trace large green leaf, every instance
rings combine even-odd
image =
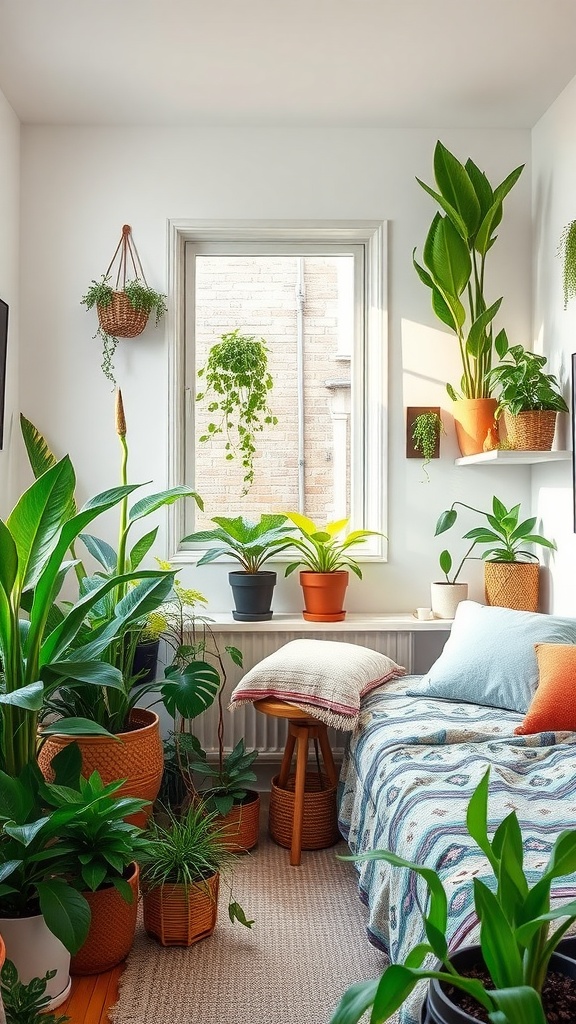
[[[155,542],[158,532],[158,527],[155,528],[140,538],[133,546],[130,552],[129,561],[131,570],[137,569],[148,552],[152,547]]]
[[[447,326],[455,332],[457,329],[457,321],[452,312],[450,307],[436,286],[429,272],[422,267],[416,260],[414,255],[417,249],[413,250],[413,264],[419,277],[424,284],[431,289],[432,295],[432,306],[436,316]],[[465,310],[462,321],[462,323],[465,319]]]
[[[488,308],[479,315],[471,326],[466,343],[466,347],[468,351],[474,358],[478,358],[486,349],[486,342],[487,332],[492,321],[496,315],[501,305],[502,299],[500,298]]]
[[[18,574],[18,553],[14,539],[8,528],[4,522],[0,519],[0,587],[8,599],[11,593]]]
[[[0,704],[9,705],[32,711],[38,711],[42,708],[44,691],[44,686],[42,682],[36,681],[9,692],[0,694]]]
[[[130,523],[134,522],[165,506],[172,504],[179,499],[183,497],[187,497],[191,498],[196,502],[197,506],[203,509],[203,505],[202,500],[197,493],[188,487],[182,485],[164,491],[153,494],[143,498],[132,507],[129,512],[129,517]]]
[[[443,512],[437,520],[435,531],[435,537],[445,532],[453,526],[457,518],[457,511],[454,509],[450,509]]]
[[[515,939],[513,930],[506,918],[499,902],[493,893],[478,878],[474,878],[474,904],[480,923],[480,940],[483,959],[493,981],[497,987],[504,988],[522,984],[523,976],[522,960]]]
[[[95,558],[95,560],[107,570],[113,570],[116,568],[117,556],[113,548],[106,541],[88,534],[81,533],[79,538],[85,545],[90,554]]]
[[[331,1018],[330,1024],[356,1024],[373,1004],[379,983],[379,979],[356,983],[346,991]]]
[[[473,236],[478,227],[480,216],[480,203],[473,184],[465,167],[439,140],[434,150],[434,172],[436,181],[441,194],[447,203],[458,212],[459,218],[466,226],[467,237]]]
[[[547,1024],[539,994],[533,989],[527,986],[519,986],[514,988],[492,991],[490,994],[498,1008],[503,1012],[505,1018],[498,1018],[494,1013],[489,1014],[490,1020],[497,1024]]]
[[[470,278],[471,270],[471,261],[467,245],[448,218],[437,215],[433,221],[424,246],[423,255],[425,264],[432,274],[434,282],[448,301],[450,297],[458,298],[465,288]]]
[[[36,884],[40,903],[40,908],[49,929],[64,945],[73,956],[79,950],[86,940],[90,924],[91,916],[90,908],[84,896],[62,880],[53,878]]]
[[[15,542],[18,554],[18,580],[21,588],[34,586],[50,553],[54,549],[59,532],[68,515],[75,488],[75,474],[69,457],[65,456],[31,485],[22,495],[9,516],[6,524]],[[58,568],[63,559],[63,555],[58,561]]]
[[[177,712],[184,718],[191,719],[196,717],[211,706],[218,692],[221,682],[219,674],[215,667],[206,662],[195,661],[186,666],[182,671],[167,669],[165,678],[160,687],[162,698],[168,712],[175,718]]]
[[[99,736],[108,736],[112,735],[103,727],[91,720],[83,718],[72,718],[58,720],[43,727],[41,731],[41,738],[51,735],[80,736],[92,735]]]
[[[57,459],[49,447],[45,439],[33,424],[21,412],[20,417],[21,430],[30,463],[35,479],[40,476],[57,463]]]

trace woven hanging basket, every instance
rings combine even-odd
[[[540,567],[538,562],[495,562],[485,561],[484,566],[485,598],[487,605],[503,607],[523,611],[537,611],[539,595],[539,571]]]
[[[219,882],[219,872],[202,882],[188,886],[172,884],[165,884],[148,890],[143,885],[143,918],[145,930],[164,946],[189,946],[211,935],[216,925]]]
[[[147,311],[135,309],[126,293],[122,291],[114,291],[111,303],[107,306],[97,305],[97,312],[100,325],[107,334],[114,337],[129,338],[135,337],[142,333],[148,322],[149,315]]]
[[[323,774],[320,781],[317,773],[311,771],[306,773],[302,835],[302,849],[307,850],[322,849],[334,845],[340,838],[337,817],[336,786],[332,786]],[[294,794],[295,776],[293,772],[289,777],[285,788],[278,787],[278,776],[272,778],[269,814],[269,825],[270,835],[276,843],[287,848],[291,848],[295,798]]]
[[[532,451],[551,450],[554,438],[557,412],[553,410],[525,411],[514,416],[509,411],[504,410],[504,419],[508,440],[514,449],[526,451]]]

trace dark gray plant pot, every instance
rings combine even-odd
[[[140,685],[154,681],[156,677],[158,653],[160,640],[156,640],[137,644],[135,652],[133,667],[133,677],[140,676],[132,685]]]
[[[271,607],[273,593],[277,578],[276,572],[268,571],[262,571],[252,574],[241,571],[234,571],[229,573],[229,581],[232,591],[235,607],[232,613],[234,619],[240,621],[263,621],[270,620],[273,614]]]
[[[440,982],[436,979],[430,979],[427,998],[422,1010],[421,1024],[477,1024],[474,1018],[454,1004],[447,996]],[[463,948],[453,953],[451,957],[452,962],[458,971],[464,971],[467,967],[483,962],[480,948],[477,944]],[[561,953],[553,953],[550,963],[551,969],[568,975],[576,981],[576,962]]]

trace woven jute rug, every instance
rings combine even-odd
[[[386,963],[384,955],[368,943],[365,930],[366,912],[357,895],[356,874],[352,863],[339,861],[335,854],[348,852],[344,843],[323,851],[303,851],[301,867],[290,867],[288,850],[277,846],[264,833],[257,848],[237,861],[233,878],[233,894],[255,923],[251,931],[228,920],[226,885],[221,886],[218,921],[213,935],[191,947],[165,949],[145,935],[140,919],[136,939],[120,984],[120,999],[109,1015],[114,1024],[276,1024],[282,1020],[294,1024],[327,1024],[342,994],[353,982],[378,977]]]

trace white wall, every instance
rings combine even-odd
[[[563,309],[562,262],[556,253],[564,226],[576,217],[576,79],[574,79],[534,128],[532,135],[534,242],[535,258],[534,305],[533,334],[536,348],[548,356],[551,371],[557,374],[562,382],[565,398],[570,401],[570,373],[571,353],[576,351],[576,302],[572,300],[567,310]],[[558,543],[558,550],[552,565],[550,577],[550,609],[563,614],[576,615],[576,595],[574,589],[576,566],[576,539],[573,522],[573,490],[570,462],[533,469],[533,508],[541,515],[543,530]],[[568,416],[563,416],[563,431],[558,447],[571,448]]]
[[[22,409],[47,436],[57,453],[69,451],[78,472],[81,499],[115,482],[119,459],[113,423],[113,397],[101,372],[99,342],[92,339],[97,320],[78,301],[92,278],[98,278],[109,263],[123,223],[130,223],[149,284],[160,290],[166,288],[168,218],[389,219],[390,384],[389,563],[367,566],[363,583],[352,579],[346,606],[352,611],[402,610],[429,603],[429,581],[438,577],[437,556],[442,545],[432,537],[437,515],[456,498],[485,507],[494,491],[505,501],[529,502],[530,490],[528,469],[454,468],[456,447],[449,415],[442,459],[431,466],[432,484],[421,483],[420,463],[405,460],[404,406],[424,403],[448,407],[443,383],[460,379],[455,339],[439,330],[427,291],[418,281],[410,261],[413,247],[422,246],[435,206],[416,183],[415,174],[431,183],[433,151],[437,136],[463,159],[470,155],[496,183],[518,164],[530,159],[530,136],[528,131],[380,131],[372,129],[89,129],[26,126],[23,130],[22,218]],[[132,478],[166,485],[167,353],[170,340],[163,325],[119,346],[116,363],[128,418]],[[499,326],[506,326],[512,340],[524,341],[529,334],[531,261],[530,172],[528,168],[509,198],[489,271],[490,295],[505,295]],[[194,570],[193,583],[208,595],[213,611],[230,609],[226,564]],[[301,599],[296,578],[277,587],[276,611],[301,609]],[[480,567],[473,562],[463,577],[473,582],[472,596],[482,599]],[[456,555],[463,547],[456,532],[450,545]],[[109,539],[113,540],[115,520],[109,521]]]
[[[15,443],[18,409],[18,370],[19,274],[19,207],[20,185],[20,123],[13,110],[0,91],[0,296],[9,306],[9,329],[7,359],[6,397],[3,447],[0,453],[0,516],[6,516],[17,496],[17,468],[16,461],[18,449]]]

